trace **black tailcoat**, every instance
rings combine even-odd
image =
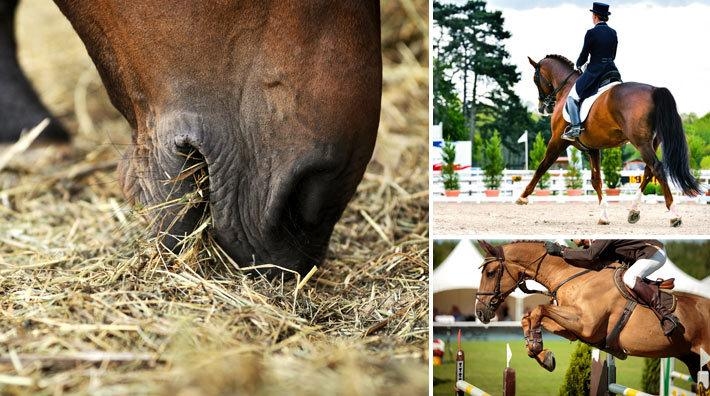
[[[586,32],[583,48],[576,63],[578,68],[586,63],[587,59],[591,57],[587,68],[577,81],[575,85],[580,101],[592,95],[596,92],[601,77],[610,71],[618,71],[614,63],[618,43],[616,31],[608,26],[605,22],[599,22],[596,26]]]

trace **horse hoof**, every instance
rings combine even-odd
[[[639,221],[640,217],[640,211],[636,210],[630,210],[628,217],[628,222],[632,224],[633,224]]]
[[[555,370],[556,366],[556,360],[554,354],[554,352],[547,350],[546,350],[541,353],[542,357],[542,359],[538,361],[540,365],[548,371],[551,372]]]
[[[520,205],[524,205],[528,204],[528,199],[526,198],[520,197],[516,200],[516,204]]]
[[[674,218],[670,220],[670,223],[671,227],[678,227],[682,225],[682,221],[681,218]]]
[[[598,225],[608,225],[610,224],[609,220],[601,219],[598,220]]]

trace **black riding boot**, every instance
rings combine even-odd
[[[660,291],[657,287],[645,283],[641,278],[637,277],[633,290],[639,299],[648,305],[661,322],[661,326],[665,335],[668,336],[674,331],[678,324],[678,320],[676,316],[671,313],[666,307],[661,304]]]
[[[579,103],[571,96],[567,96],[566,106],[570,119],[570,125],[565,131],[562,136],[562,139],[574,141],[578,138],[582,131],[582,125],[580,120],[579,107]]]

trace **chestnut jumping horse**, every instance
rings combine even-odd
[[[710,300],[696,295],[680,292],[673,292],[678,301],[674,313],[679,319],[679,325],[670,336],[665,336],[657,318],[649,308],[639,306],[635,308],[611,347],[606,346],[608,334],[613,330],[625,308],[626,301],[615,285],[613,278],[614,271],[608,268],[597,271],[572,266],[559,257],[548,255],[542,241],[522,241],[496,246],[483,241],[478,242],[487,255],[482,268],[482,277],[476,296],[476,315],[484,324],[489,322],[504,299],[520,285],[523,291],[530,292],[524,286],[525,280],[533,279],[552,291],[547,293],[558,304],[552,305],[539,305],[523,318],[521,322],[529,355],[547,370],[553,371],[555,367],[554,352],[543,348],[541,326],[551,332],[573,341],[578,340],[606,351],[624,360],[627,355],[646,357],[676,357],[687,365],[694,377],[700,368],[700,349],[710,352]]]
[[[644,189],[654,175],[661,185],[666,205],[671,216],[671,226],[676,227],[682,224],[681,216],[674,206],[671,192],[668,186],[668,178],[675,182],[685,195],[696,196],[701,192],[697,181],[690,172],[688,147],[674,98],[668,89],[635,82],[618,84],[600,95],[593,105],[585,122],[584,130],[577,141],[570,142],[560,138],[568,124],[562,115],[566,97],[580,74],[569,60],[560,55],[548,55],[537,63],[528,57],[529,62],[535,69],[534,81],[538,89],[540,114],[551,113],[551,137],[544,157],[528,185],[516,202],[521,205],[529,203],[527,197],[532,193],[539,180],[559,156],[571,144],[587,154],[592,168],[592,184],[597,194],[601,212],[598,224],[609,224],[606,208],[607,204],[602,194],[600,169],[600,150],[619,146],[629,141],[638,149],[646,166],[639,190],[628,217],[628,223],[636,223],[640,216],[639,207]],[[662,161],[656,157],[656,150],[661,143],[663,152]]]

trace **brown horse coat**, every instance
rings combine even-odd
[[[540,327],[570,340],[579,340],[594,346],[603,347],[606,338],[616,324],[624,309],[625,300],[615,286],[611,270],[584,272],[580,268],[567,264],[562,258],[547,255],[543,242],[516,242],[496,247],[480,242],[489,257],[483,267],[481,281],[477,295],[477,317],[486,324],[492,318],[498,305],[525,279],[534,279],[555,293],[556,305],[538,305],[521,322],[527,343],[528,354],[551,372],[554,368],[554,354],[543,347]],[[701,348],[710,352],[710,300],[690,293],[675,292],[678,304],[674,314],[680,319],[680,325],[669,337],[665,336],[658,320],[649,308],[637,307],[620,333],[618,343],[623,352],[616,350],[609,351],[623,358],[624,354],[646,357],[677,357],[687,365],[693,376],[699,369],[699,355]]]
[[[159,2],[106,0],[86,1],[55,0],[58,6],[75,28],[96,65],[112,101],[133,128],[133,145],[125,153],[119,168],[119,181],[128,200],[152,207],[153,231],[167,235],[163,242],[171,247],[193,230],[205,208],[210,213],[215,240],[239,263],[271,263],[304,273],[323,259],[334,226],[354,193],[372,153],[378,128],[382,77],[379,2],[375,0],[320,1],[186,1],[168,0]],[[173,204],[197,189],[193,182],[176,177],[186,165],[185,155],[191,152],[206,163],[209,176],[206,202],[186,211],[183,205]],[[0,43],[7,33],[0,28]]]

